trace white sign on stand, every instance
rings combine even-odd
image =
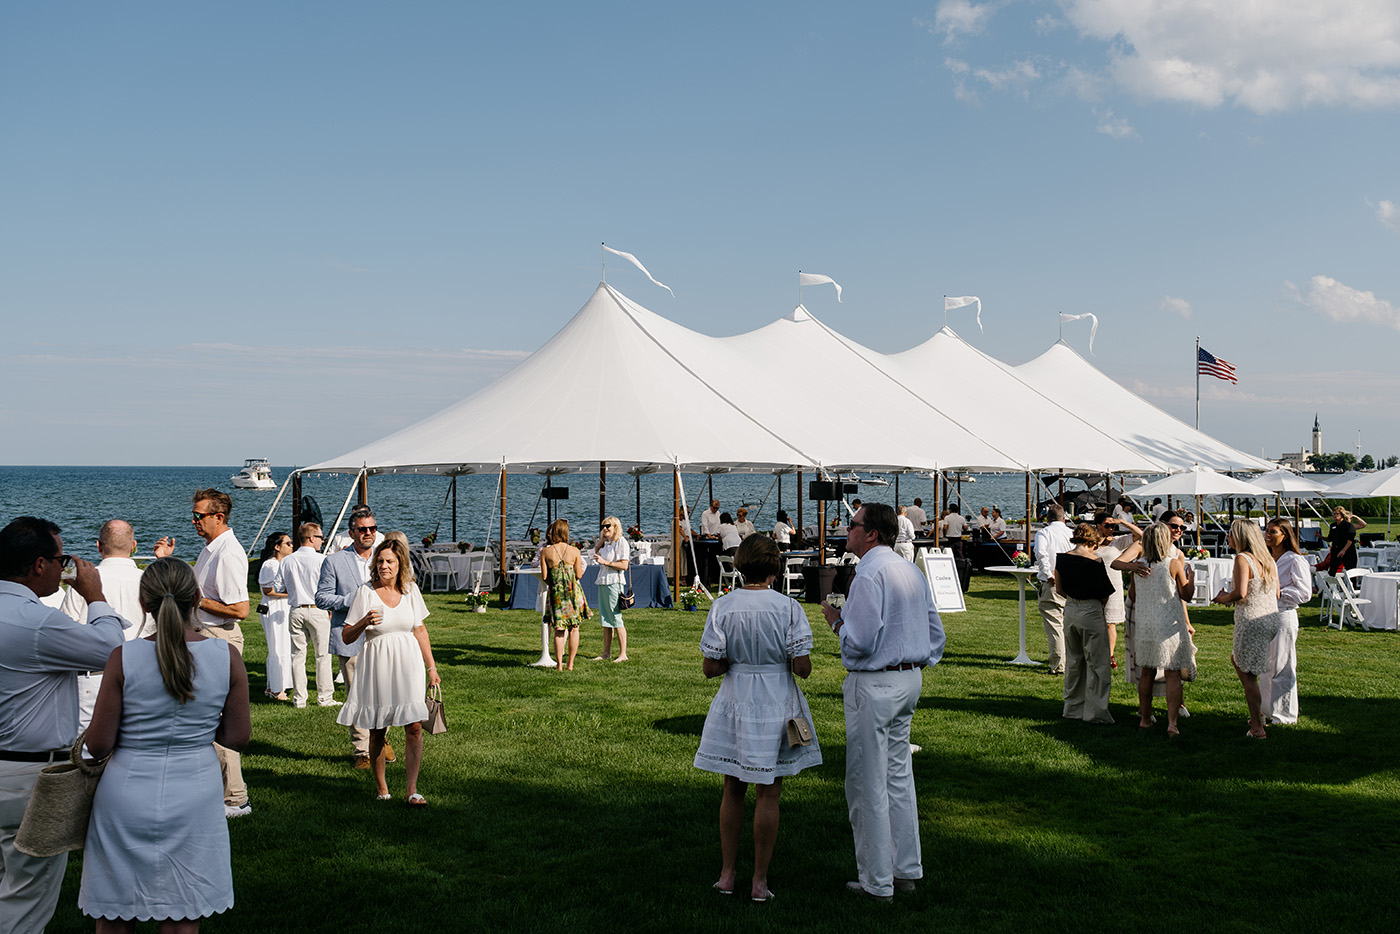
[[[918,558],[919,563],[928,581],[935,606],[940,613],[961,612],[966,610],[965,600],[953,557],[951,553],[921,549]]]

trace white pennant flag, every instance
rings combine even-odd
[[[976,319],[980,333],[984,333],[982,327],[980,320],[981,302],[979,297],[975,296],[969,296],[953,297],[945,296],[945,316],[948,311],[974,304],[977,306]]]
[[[1060,313],[1059,318],[1061,323],[1075,321],[1086,318],[1091,319],[1091,333],[1089,343],[1089,349],[1092,355],[1092,347],[1097,328],[1097,319],[1096,315],[1092,313],[1074,314]]]
[[[841,297],[842,287],[831,278],[824,275],[803,273],[799,272],[799,287],[804,286],[825,284],[829,284],[833,285],[836,291],[838,302],[842,301]]]
[[[604,243],[603,249],[608,252],[619,256],[629,261],[645,274],[650,281],[659,286],[665,289],[674,296],[674,292],[666,285],[655,279],[646,268],[633,254],[607,247]]]

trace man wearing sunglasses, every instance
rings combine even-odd
[[[244,641],[240,623],[249,614],[250,604],[247,589],[249,564],[246,552],[236,538],[227,521],[232,508],[232,500],[227,493],[212,488],[197,490],[193,497],[192,521],[196,532],[206,543],[196,560],[195,573],[201,596],[195,612],[201,635],[226,640],[242,654]],[[241,756],[237,751],[215,744],[223,774],[225,814],[230,819],[251,815],[247,789],[241,773]]]
[[[299,548],[281,561],[281,573],[288,595],[294,708],[305,708],[308,701],[306,658],[309,647],[314,659],[317,705],[324,707],[340,706],[335,700],[329,648],[330,616],[316,603],[321,573],[326,559],[320,551],[324,538],[321,526],[314,522],[305,522],[298,529]]]
[[[330,654],[338,655],[348,694],[357,670],[358,655],[363,639],[347,645],[342,636],[349,608],[358,589],[369,580],[371,556],[378,542],[382,541],[373,512],[368,506],[360,505],[352,511],[349,523],[351,545],[327,557],[322,565],[315,595],[316,605],[330,613]],[[351,725],[350,730],[353,764],[356,769],[370,769],[368,730]],[[396,756],[392,747],[385,743],[383,755],[386,761],[394,761]]]
[[[41,934],[55,910],[68,856],[30,857],[14,849],[14,840],[39,771],[51,762],[65,762],[78,732],[78,673],[103,669],[112,650],[123,643],[126,623],[106,601],[97,570],[91,563],[65,555],[59,527],[45,518],[19,517],[0,530],[0,843],[0,930],[9,934]],[[39,600],[58,592],[64,566],[76,565],[77,575],[72,586],[87,603],[88,625],[82,625]]]
[[[912,893],[923,872],[910,738],[912,718],[922,688],[922,669],[939,663],[946,640],[928,581],[920,571],[893,550],[898,528],[895,511],[889,505],[871,503],[855,513],[849,525],[847,549],[860,559],[845,602],[839,610],[824,602],[820,609],[839,641],[842,663],[848,672],[843,688],[847,736],[846,793],[855,846],[858,879],[847,883],[848,891],[888,903],[896,892]]]

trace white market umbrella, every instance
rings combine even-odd
[[[1281,512],[1281,499],[1284,494],[1293,494],[1295,498],[1295,523],[1301,524],[1299,499],[1304,498],[1297,494],[1325,492],[1329,492],[1331,488],[1324,484],[1305,478],[1286,469],[1279,469],[1264,474],[1251,480],[1251,484],[1276,495],[1276,514]]]
[[[1387,497],[1387,536],[1390,529],[1390,497],[1400,495],[1400,466],[1383,470],[1359,475],[1328,488],[1328,496],[1353,498],[1360,497],[1383,496]]]
[[[1202,467],[1198,464],[1186,470],[1147,484],[1133,491],[1134,498],[1139,498],[1166,495],[1195,497],[1199,517],[1196,524],[1197,544],[1199,548],[1203,512],[1200,501],[1203,496],[1228,496],[1258,498],[1262,492],[1260,487],[1215,471],[1207,467]]]

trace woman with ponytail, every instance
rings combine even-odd
[[[223,809],[221,772],[213,742],[234,750],[244,749],[250,737],[247,673],[240,655],[227,641],[199,636],[194,611],[201,599],[191,566],[172,557],[154,561],[142,575],[139,594],[142,609],[155,618],[156,634],[118,646],[109,658],[86,741],[92,756],[112,755],[94,798],[79,896],[79,909],[96,920],[97,934],[134,931],[137,921],[157,920],[162,934],[198,931],[200,919],[229,909],[234,902],[228,833]]]

